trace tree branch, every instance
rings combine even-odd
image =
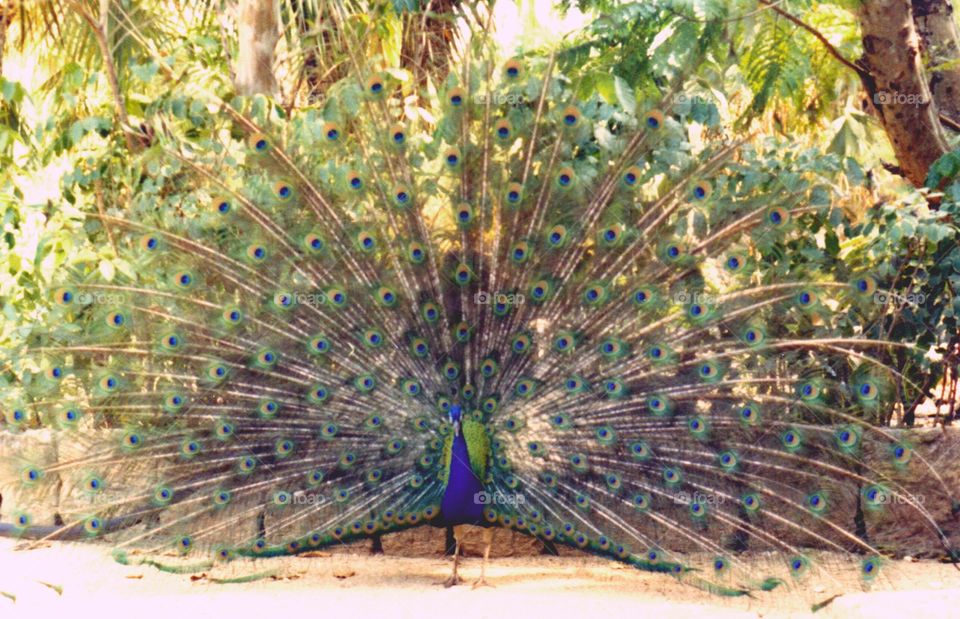
[[[876,90],[873,79],[869,72],[844,56],[822,33],[812,26],[778,6],[769,0],[758,0],[759,3],[767,7],[797,26],[805,30],[816,38],[824,47],[828,53],[844,66],[857,73],[872,103]],[[939,122],[955,131],[960,132],[960,124],[942,113],[938,113]]]
[[[863,78],[866,71],[842,55],[829,41],[825,36],[815,28],[778,6],[769,0],[758,0],[760,4],[764,5],[799,27],[805,30],[817,38],[829,53],[842,64],[848,68],[854,71]]]
[[[106,71],[107,78],[113,97],[115,109],[129,152],[137,152],[137,144],[134,140],[129,130],[130,124],[122,92],[119,83],[118,75],[104,25],[106,21],[109,4],[109,0],[101,0],[101,15],[99,20],[89,13],[81,3],[74,1],[70,3],[79,16],[86,22],[91,29],[97,42],[98,46]]]

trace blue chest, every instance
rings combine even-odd
[[[483,491],[483,486],[471,468],[466,442],[462,434],[458,434],[453,440],[451,461],[447,484],[440,506],[440,516],[443,524],[478,524],[483,522],[483,511],[484,505],[476,499],[476,495]]]

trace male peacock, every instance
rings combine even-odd
[[[105,538],[123,548],[212,552],[219,558],[286,555],[426,524],[480,526],[506,527],[731,595],[773,587],[818,566],[814,549],[850,555],[866,579],[878,573],[883,555],[956,552],[943,527],[957,501],[935,471],[912,449],[909,436],[873,424],[890,401],[897,372],[884,361],[898,345],[877,335],[876,279],[821,256],[795,260],[796,240],[838,214],[827,177],[818,177],[810,154],[746,137],[730,141],[706,102],[683,96],[684,72],[664,72],[657,100],[641,100],[634,111],[593,96],[585,101],[551,54],[502,59],[479,27],[444,81],[416,86],[354,40],[349,75],[329,88],[323,105],[287,113],[260,97],[226,101],[181,83],[192,103],[189,117],[156,110],[135,196],[91,220],[110,231],[135,272],[106,279],[95,264],[77,264],[52,287],[45,331],[10,359],[23,380],[2,399],[7,429],[56,428],[57,452],[25,453],[6,470],[5,531],[29,538]],[[742,560],[743,550],[772,551],[783,557],[781,572],[757,575]],[[411,117],[404,101],[415,94],[436,114]],[[32,515],[52,504],[62,521],[45,523]],[[910,488],[923,481],[938,494],[917,499]],[[169,57],[159,78],[177,81]]]

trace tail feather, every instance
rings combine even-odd
[[[795,240],[841,216],[831,197],[830,166],[773,140],[726,139],[721,127],[671,111],[685,78],[677,74],[658,101],[643,101],[636,111],[576,97],[579,85],[562,74],[554,56],[496,61],[481,31],[422,113],[404,106],[417,88],[348,46],[354,74],[332,87],[326,107],[284,114],[263,98],[223,101],[208,92],[191,93],[206,108],[201,139],[192,125],[158,112],[155,148],[143,154],[144,178],[130,204],[90,218],[113,231],[128,271],[106,274],[90,262],[75,265],[52,286],[47,329],[13,360],[23,383],[6,401],[8,428],[55,427],[62,453],[16,464],[8,475],[21,504],[11,529],[27,537],[110,537],[122,548],[209,548],[218,556],[286,554],[443,520],[439,504],[447,483],[445,447],[455,429],[447,413],[456,404],[486,429],[485,524],[502,526],[679,577],[727,596],[772,589],[811,568],[810,548],[859,556],[867,579],[880,569],[880,556],[910,551],[898,531],[908,525],[949,552],[953,545],[942,528],[954,492],[910,445],[910,434],[878,426],[878,413],[892,403],[893,382],[910,382],[887,362],[891,351],[911,348],[881,336],[874,278],[820,252],[789,260]],[[30,508],[48,496],[54,479],[67,482],[59,503],[65,525],[51,528],[30,520]],[[747,548],[785,556],[784,572],[758,578],[738,553]],[[709,557],[706,578],[684,558],[692,551]],[[928,479],[940,494],[922,500],[910,490]],[[706,144],[690,144],[690,125],[706,127]]]

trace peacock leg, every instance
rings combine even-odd
[[[460,579],[457,572],[462,542],[464,534],[464,529],[463,525],[457,525],[453,527],[455,542],[455,546],[453,566],[452,572],[449,578],[443,582],[444,587],[450,587],[462,583],[462,579]]]
[[[480,578],[472,584],[474,589],[483,586],[494,586],[485,580],[485,572],[493,539],[494,531],[494,527],[488,527],[483,529],[484,547],[484,552]]]

